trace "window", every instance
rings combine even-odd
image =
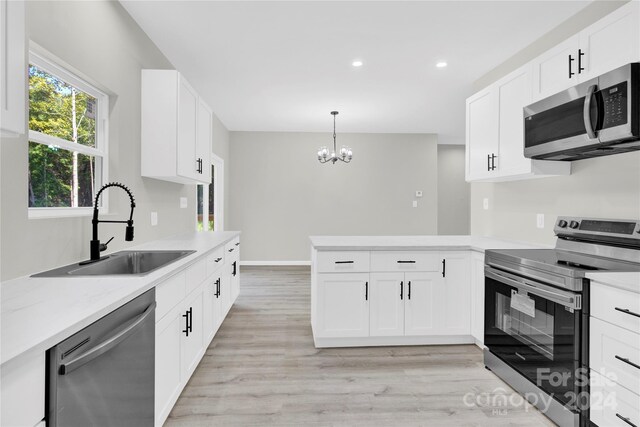
[[[107,179],[106,172],[108,164],[106,131],[107,125],[108,96],[67,70],[35,53],[30,52],[29,70],[29,164],[28,195],[29,217],[71,216],[90,214],[95,192]]]
[[[223,230],[222,213],[223,211],[221,207],[223,198],[222,194],[223,190],[224,164],[223,160],[212,154],[211,175],[211,183],[207,185],[197,185],[197,210],[196,229],[199,231],[219,231]]]

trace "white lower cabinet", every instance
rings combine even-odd
[[[45,414],[45,352],[38,354],[16,358],[2,365],[0,370],[1,402],[0,426],[34,426],[44,418]]]
[[[172,408],[182,388],[181,377],[181,366],[180,362],[181,352],[181,339],[183,320],[181,316],[181,307],[179,307],[156,324],[155,365],[156,374],[155,379],[155,409],[156,425],[162,425]]]
[[[318,278],[317,313],[317,323],[316,334],[320,337],[369,337],[369,273],[320,273]]]
[[[314,340],[317,347],[380,345],[402,345],[472,343],[471,330],[471,298],[470,293],[471,271],[471,256],[469,251],[371,251],[369,264],[364,257],[367,252],[358,255],[352,251],[341,256],[333,251],[328,259],[320,253],[311,255],[313,260],[358,260],[359,266],[369,266],[370,271],[366,273],[345,273],[317,272],[323,264],[311,267],[313,272],[312,303]],[[333,262],[325,263],[323,270],[332,272]]]

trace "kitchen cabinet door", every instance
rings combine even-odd
[[[404,335],[404,299],[406,296],[407,289],[404,277],[405,273],[371,273],[370,302],[370,336],[400,336]]]
[[[484,340],[484,253],[472,252],[471,259],[471,287],[470,291],[471,297],[471,333],[478,344],[482,345]]]
[[[197,118],[196,149],[195,158],[200,161],[199,168],[197,174],[199,181],[206,182],[211,182],[211,167],[212,135],[212,111],[201,97],[198,100]]]
[[[533,60],[533,85],[532,102],[545,98],[579,83],[578,78],[578,52],[580,48],[580,35],[576,34]],[[570,57],[574,60],[569,62]]]
[[[415,335],[431,335],[437,326],[437,321],[438,311],[436,295],[438,291],[438,287],[442,288],[442,280],[439,272],[425,272],[421,273],[405,273],[406,289],[406,298],[404,302],[404,325],[405,323],[404,335],[410,336]]]
[[[156,425],[161,425],[168,415],[172,408],[174,403],[182,388],[181,379],[181,365],[180,361],[181,353],[181,339],[184,322],[180,311],[175,310],[156,324],[155,361],[155,409]]]
[[[181,376],[186,379],[193,373],[198,363],[203,352],[203,293],[201,287],[187,298],[186,302],[182,307],[181,320],[182,332],[180,336],[180,354]]]
[[[580,75],[580,81],[585,81],[629,63],[640,61],[640,3],[631,1],[580,32],[580,48],[584,54],[582,62],[585,69]]]
[[[222,321],[226,317],[230,309],[232,304],[231,293],[231,274],[232,270],[230,265],[226,265],[227,269],[226,273],[221,276],[220,294],[221,306],[221,311]]]
[[[196,138],[198,103],[198,95],[185,79],[180,75],[178,79],[178,110],[177,133],[177,170],[178,174],[186,178],[195,179],[199,179],[198,172],[198,165],[196,151]]]
[[[499,153],[495,162],[496,168],[495,173],[503,175],[513,175],[531,173],[532,160],[524,157],[524,131],[523,108],[531,102],[532,83],[531,78],[531,63],[519,69],[497,82],[496,89],[498,93],[499,111]]]
[[[204,285],[203,290],[203,334],[204,346],[206,347],[212,340],[216,330],[216,320],[214,310],[216,287],[215,279],[209,277]]]
[[[498,155],[499,128],[498,115],[498,103],[497,92],[490,87],[468,98],[466,102],[466,181],[490,177],[494,172],[490,170],[492,154]]]
[[[443,321],[441,333],[448,335],[471,335],[470,320],[470,304],[469,291],[471,275],[470,269],[471,263],[469,252],[446,252],[444,258],[443,270],[442,274],[444,281],[443,292],[439,293],[438,297],[443,299],[435,302],[442,310],[442,315],[441,320]]]
[[[18,1],[0,0],[0,53],[0,135],[4,137],[18,136],[26,132],[27,69],[26,64],[25,37],[25,1]]]
[[[368,273],[326,273],[318,274],[317,295],[317,326],[316,337],[369,337],[369,302],[370,290]]]

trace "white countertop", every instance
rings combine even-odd
[[[637,293],[640,293],[640,272],[591,272],[586,274],[586,277],[593,281],[616,287]]]
[[[241,232],[230,232],[189,233],[147,243],[132,247],[126,250],[195,250],[196,252],[142,277],[118,276],[46,278],[32,278],[27,276],[0,283],[1,302],[0,307],[0,365],[20,355],[42,352],[97,320],[122,305],[148,290],[175,272],[187,266],[211,250],[235,238]]]
[[[449,236],[433,235],[415,236],[310,236],[310,240],[313,247],[318,250],[333,250],[337,251],[360,250],[471,250],[483,252],[488,249],[516,249],[549,248],[554,246],[537,245],[529,243],[485,237],[464,235],[453,235]]]

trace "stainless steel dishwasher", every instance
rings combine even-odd
[[[48,363],[47,426],[154,426],[154,414],[155,288],[145,293],[105,316],[47,351]]]

